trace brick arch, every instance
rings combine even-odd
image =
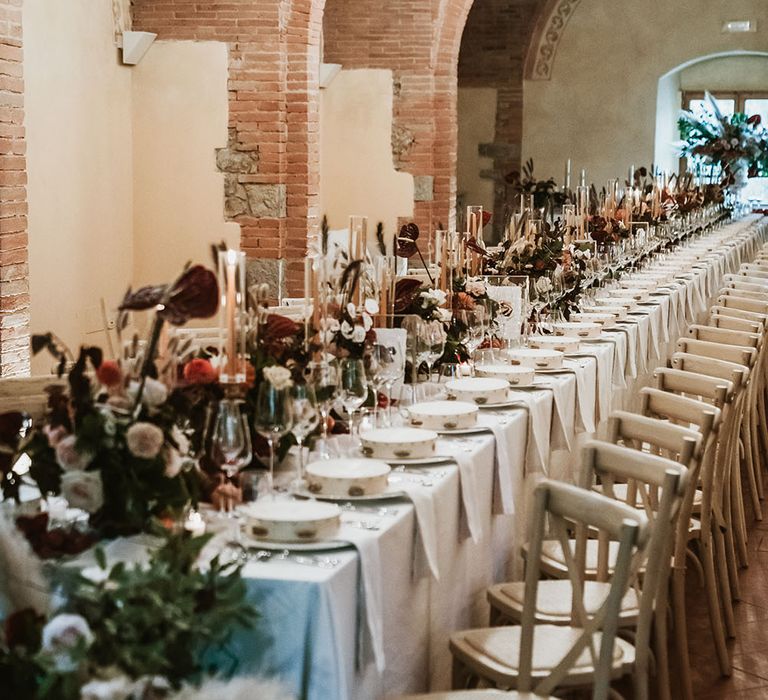
[[[579,4],[580,0],[546,0],[541,7],[533,30],[526,57],[524,76],[526,80],[547,80],[551,79],[556,53],[568,22]]]
[[[456,215],[456,178],[458,135],[457,111],[458,65],[460,46],[467,19],[474,0],[441,0],[438,15],[438,35],[435,44],[435,135],[434,190],[438,201],[448,201],[447,219],[443,221],[450,229],[454,228]]]
[[[318,122],[320,34],[325,0],[238,0],[220,4],[201,3],[197,0],[132,0],[133,28],[157,33],[160,39],[225,41],[229,48],[229,143],[216,153],[217,166],[225,175],[224,210],[226,218],[241,225],[241,248],[248,254],[250,271],[262,279],[276,279],[278,255],[287,261],[287,289],[291,294],[302,290],[302,260],[306,252],[308,230],[316,225],[319,178],[319,141]]]

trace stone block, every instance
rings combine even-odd
[[[248,258],[246,262],[246,281],[247,287],[257,284],[268,284],[270,288],[270,296],[273,300],[278,298],[278,292],[280,276],[280,269],[281,261],[273,258]],[[285,295],[285,276],[283,276],[283,295]]]
[[[433,201],[434,197],[434,177],[430,175],[421,175],[419,176],[414,176],[414,201]]]
[[[251,215],[255,217],[268,218],[281,218],[286,217],[286,186],[283,184],[246,184],[241,186],[243,187],[247,196],[249,210]]]

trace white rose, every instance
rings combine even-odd
[[[127,700],[132,696],[135,684],[132,680],[125,676],[120,676],[107,680],[93,680],[81,687],[80,694],[80,700]]]
[[[80,452],[76,447],[76,438],[73,434],[60,439],[56,446],[55,450],[56,456],[56,460],[60,467],[65,471],[82,471],[89,465],[93,458],[92,454],[85,452]]]
[[[369,314],[374,315],[379,312],[379,305],[377,300],[372,298],[368,298],[365,302],[364,307],[365,311]]]
[[[291,387],[292,385],[291,373],[287,368],[278,365],[278,366],[265,367],[263,370],[264,379],[271,383],[274,388],[279,391]]]
[[[445,308],[437,308],[438,316],[439,320],[443,322],[450,322],[452,319],[452,310]]]
[[[372,318],[366,313],[362,314],[363,327],[366,332],[372,328],[373,324]]]
[[[167,387],[161,382],[147,376],[142,395],[142,403],[152,412],[161,406],[167,400],[168,394]],[[134,401],[140,387],[140,383],[136,381],[132,381],[127,390],[129,395]]]
[[[545,293],[552,290],[553,286],[551,280],[547,277],[543,276],[538,279],[535,284],[536,290],[541,293]]]
[[[347,305],[347,313],[353,320],[356,316],[357,311],[355,306],[353,303],[349,302]]]
[[[78,508],[90,513],[98,511],[103,504],[103,485],[100,473],[92,471],[74,471],[63,474],[61,481],[61,493],[71,507]]]
[[[355,326],[354,331],[352,335],[352,342],[356,343],[360,343],[364,342],[366,335],[366,331],[364,327],[359,325]]]
[[[42,647],[45,652],[50,655],[57,670],[61,672],[70,672],[75,670],[79,664],[72,657],[74,652],[81,648],[86,650],[93,642],[94,637],[87,622],[82,616],[73,614],[59,614],[50,620],[42,630]]]
[[[161,429],[157,426],[151,423],[145,422],[137,422],[130,427],[126,433],[126,443],[130,452],[136,457],[144,459],[153,459],[159,454],[164,442],[164,435]]]

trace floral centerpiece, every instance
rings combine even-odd
[[[159,378],[158,344],[164,322],[180,325],[192,318],[207,318],[215,313],[218,302],[218,287],[214,274],[201,266],[189,267],[174,283],[128,292],[122,303],[118,328],[125,329],[127,310],[157,308],[146,351],[131,361],[105,360],[103,351],[96,347],[83,347],[76,358],[52,333],[33,337],[32,346],[34,354],[46,350],[59,360],[60,376],[70,363],[66,387],[55,385],[49,388],[48,411],[41,425],[34,426],[23,441],[12,446],[30,457],[29,474],[43,495],[62,494],[70,505],[88,512],[92,526],[102,534],[110,536],[138,531],[149,526],[152,518],[170,514],[197,498],[199,485],[195,457],[202,434],[208,403],[218,397],[213,368],[205,359],[184,369],[191,381],[171,391]],[[18,495],[19,480],[6,476],[11,470],[7,468],[4,483],[12,497]]]
[[[9,521],[0,522],[0,561],[6,569],[13,567],[15,582],[6,577],[0,588],[9,607],[0,644],[0,677],[7,697],[45,700],[168,699],[184,684],[198,683],[213,671],[231,675],[236,661],[227,650],[228,641],[236,628],[251,626],[257,613],[245,600],[246,591],[238,564],[221,562],[216,556],[203,569],[197,561],[210,536],[191,538],[185,535],[168,535],[160,547],[151,551],[147,564],[131,566],[119,562],[109,566],[102,550],[96,549],[97,568],[59,570],[58,602],[55,606],[38,560]],[[232,662],[212,664],[210,654],[215,652]]]
[[[729,116],[722,114],[715,99],[708,93],[706,93],[707,107],[703,114],[697,115],[690,111],[683,111],[678,123],[682,141],[680,145],[681,155],[699,157],[708,163],[719,165],[722,171],[721,187],[732,187],[745,184],[748,177],[768,176],[768,130],[761,124],[760,115],[748,116],[742,113],[736,113]]]

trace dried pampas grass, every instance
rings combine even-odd
[[[7,612],[13,612],[32,607],[38,614],[45,615],[48,611],[50,596],[49,585],[43,573],[42,562],[32,549],[25,537],[17,528],[11,517],[0,510],[0,572],[0,596],[7,601]]]

